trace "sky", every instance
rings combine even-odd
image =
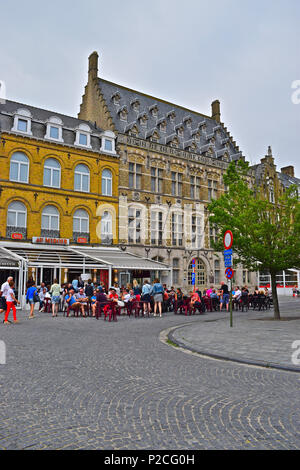
[[[212,2],[200,0],[115,0],[111,2],[99,0],[54,0],[47,2],[32,0],[8,2],[0,0],[0,79],[6,83],[6,98],[77,117],[87,79],[88,55],[95,50],[99,53],[99,77],[103,78],[208,115],[211,115],[211,102],[218,98],[221,103],[221,118],[248,161],[256,163],[267,154],[267,147],[271,145],[277,168],[289,165],[295,166],[296,177],[300,177],[300,0],[216,0]]]

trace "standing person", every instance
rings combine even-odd
[[[47,294],[47,288],[45,287],[39,292],[38,296],[39,294],[40,302],[40,306],[39,313],[43,312],[45,309],[45,303],[44,303],[46,292]]]
[[[59,284],[57,279],[54,279],[53,283],[50,289],[50,293],[52,296],[51,302],[52,304],[52,317],[57,317],[59,304],[60,302],[61,287]]]
[[[162,285],[159,280],[160,279],[155,279],[154,282],[152,293],[153,293],[154,301],[154,316],[157,316],[156,311],[157,313],[157,306],[159,310],[159,316],[162,317],[162,306],[164,290]]]
[[[30,312],[29,317],[30,319],[34,318],[34,310],[35,302],[39,302],[39,297],[37,301],[36,297],[37,293],[37,288],[34,280],[32,280],[33,284],[29,287],[28,288],[26,294],[26,300],[30,305]]]
[[[6,299],[9,288],[10,290],[9,282],[13,280],[13,277],[9,276],[6,282],[2,284],[1,288],[0,307],[0,313],[5,312],[7,308]]]
[[[9,288],[7,292],[6,300],[7,308],[5,315],[4,322],[4,324],[9,324],[8,318],[11,308],[13,311],[13,318],[14,323],[19,323],[19,322],[16,317],[16,310],[15,303],[20,304],[20,303],[15,297],[14,289],[14,285],[15,285],[13,280],[9,280]]]
[[[229,309],[229,293],[228,286],[223,282],[221,282],[221,286],[220,289],[221,293],[220,306],[220,311],[222,311],[223,305],[225,303],[227,312]]]
[[[133,287],[134,295],[139,295],[141,294],[141,290],[136,279],[134,279],[133,282]]]
[[[148,280],[144,280],[144,284],[142,290],[142,296],[144,315],[146,315],[147,310],[149,315],[151,311],[151,301],[152,287],[149,283]]]
[[[72,285],[75,292],[77,292],[78,286],[79,281],[78,278],[74,278],[72,281]]]

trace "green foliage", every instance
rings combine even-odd
[[[259,188],[254,191],[249,187],[249,168],[247,163],[241,161],[237,163],[231,162],[223,179],[229,190],[217,200],[213,200],[208,207],[210,215],[209,220],[219,231],[219,239],[214,248],[218,251],[223,251],[223,236],[226,230],[231,229],[234,239],[234,252],[238,257],[237,261],[242,263],[247,268],[251,270],[264,270],[274,273],[291,268],[299,268],[300,264],[300,205],[297,193],[297,187],[292,186],[273,203],[266,200],[264,195],[260,193]]]

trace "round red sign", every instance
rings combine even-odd
[[[230,249],[232,247],[233,241],[233,235],[231,231],[229,230],[227,230],[224,235],[223,243],[225,248],[226,249]]]

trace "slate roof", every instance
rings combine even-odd
[[[190,141],[194,139],[195,132],[200,129],[200,141],[195,140],[197,147],[192,153],[205,154],[209,148],[208,143],[207,136],[214,137],[215,142],[211,145],[214,157],[222,159],[225,152],[226,151],[231,159],[241,158],[242,154],[229,138],[229,134],[222,125],[210,117],[202,114],[148,95],[138,91],[130,89],[103,79],[99,77],[98,85],[107,105],[116,130],[119,133],[127,134],[130,130],[130,125],[136,124],[139,132],[138,137],[144,139],[150,138],[156,128],[160,137],[158,143],[165,145],[172,141],[172,136],[177,135],[179,142],[179,149],[185,149]],[[121,109],[128,109],[127,122],[121,119],[119,113]],[[146,125],[141,125],[140,118],[145,113],[148,118]],[[166,129],[163,133],[158,125],[165,120],[166,122]],[[181,125],[184,129],[183,136],[178,135],[176,131]],[[155,106],[159,109],[155,117],[151,111]],[[173,111],[175,114],[174,122],[169,118]],[[120,97],[117,105],[114,99],[115,95]],[[133,104],[139,102],[139,108],[134,107]],[[190,126],[188,124],[190,118],[192,122]],[[228,141],[228,148],[224,147]],[[205,125],[206,129],[202,130]]]
[[[100,151],[101,144],[100,135],[103,132],[101,128],[96,127],[94,123],[82,120],[77,118],[52,111],[9,100],[6,100],[4,104],[0,102],[0,132],[11,132],[14,122],[14,114],[20,109],[29,110],[32,116],[31,125],[32,137],[40,140],[44,140],[46,132],[46,124],[50,117],[59,117],[63,124],[63,144],[71,146],[74,146],[75,138],[75,129],[81,124],[88,124],[92,132],[91,137],[91,142],[92,150],[97,152]],[[21,131],[19,135],[24,135]]]

